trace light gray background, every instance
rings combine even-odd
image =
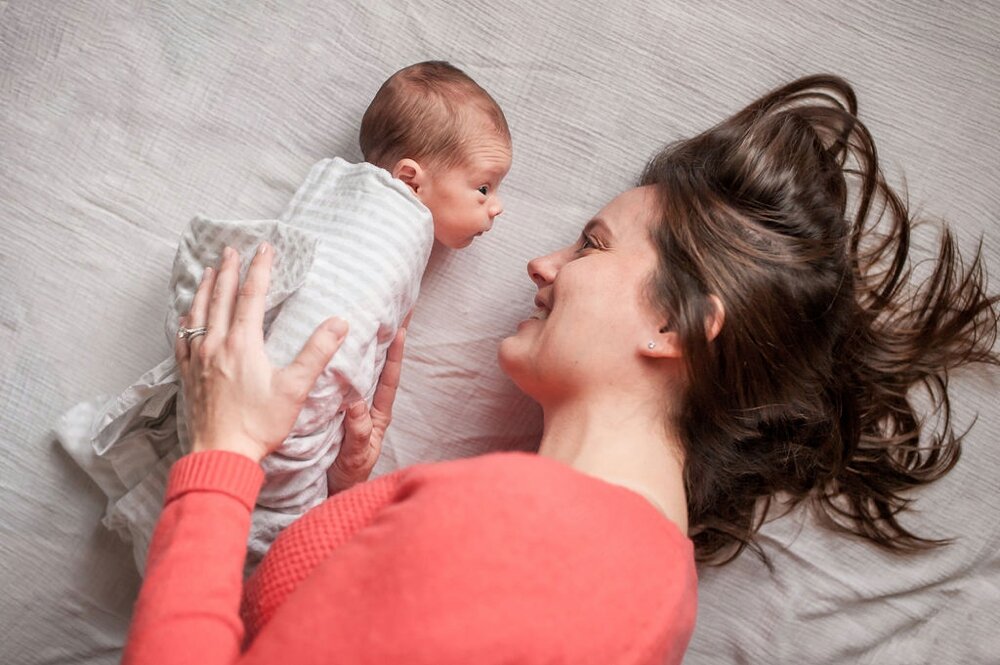
[[[227,218],[271,216],[280,210],[315,160],[334,154],[357,160],[356,131],[364,107],[388,73],[414,61],[440,57],[458,63],[496,96],[508,115],[515,142],[514,166],[505,184],[506,211],[492,232],[461,253],[435,253],[411,331],[403,388],[382,472],[416,461],[470,454],[492,448],[529,447],[538,431],[538,413],[495,368],[495,346],[533,306],[525,260],[573,239],[592,212],[633,181],[658,145],[701,131],[777,84],[818,70],[839,73],[852,81],[893,183],[906,178],[911,201],[933,219],[947,218],[967,249],[982,235],[989,268],[1000,280],[1000,245],[995,234],[1000,200],[998,112],[1000,108],[1000,10],[995,2],[736,2],[732,3],[448,2],[441,0],[385,3],[213,0],[165,3],[16,0],[0,3],[0,569],[0,661],[11,663],[115,663],[138,583],[127,548],[101,527],[103,496],[52,441],[51,425],[67,406],[98,393],[116,393],[170,351],[163,330],[167,278],[179,232],[196,212]],[[921,495],[912,521],[924,534],[960,536],[955,546],[903,560],[822,531],[796,514],[765,527],[765,541],[778,569],[773,576],[749,556],[722,570],[702,570],[699,621],[686,663],[971,663],[1000,661],[1000,554],[997,379],[966,371],[953,384],[962,423],[981,413],[957,470]]]

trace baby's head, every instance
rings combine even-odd
[[[409,66],[395,73],[384,83],[365,112],[361,125],[360,144],[365,160],[383,168],[409,186],[433,215],[435,238],[449,248],[467,247],[475,237],[489,230],[494,219],[503,209],[497,189],[511,166],[512,148],[509,130],[503,113],[491,96],[462,71],[446,62],[432,61]]]

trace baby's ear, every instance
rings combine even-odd
[[[405,158],[398,161],[392,168],[391,173],[393,177],[400,180],[412,189],[415,194],[419,194],[425,180],[425,172],[417,162],[409,158]]]

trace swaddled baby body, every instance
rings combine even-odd
[[[495,100],[463,72],[444,62],[424,62],[402,69],[384,83],[364,114],[359,138],[365,161],[355,165],[338,158],[318,161],[279,219],[222,221],[196,217],[182,236],[172,274],[173,305],[167,320],[168,336],[178,329],[178,317],[187,311],[205,266],[215,265],[227,245],[247,258],[263,240],[274,245],[276,260],[265,320],[268,356],[278,365],[290,363],[318,323],[334,315],[350,324],[349,336],[317,382],[287,441],[263,462],[266,479],[253,516],[247,566],[257,563],[281,530],[328,496],[327,474],[342,441],[344,409],[359,398],[370,402],[390,343],[415,302],[433,242],[459,250],[490,229],[503,207],[497,191],[511,164],[511,141],[505,118]],[[164,361],[113,401],[82,403],[66,414],[56,429],[61,442],[110,496],[105,523],[134,542],[137,565],[143,571],[148,542],[158,516],[170,464],[189,449],[177,368],[172,358]]]

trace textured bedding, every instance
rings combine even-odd
[[[99,394],[117,394],[170,351],[161,333],[170,267],[179,235],[192,216],[259,219],[276,216],[317,159],[337,155],[359,160],[356,138],[361,113],[386,75],[408,63],[433,58],[449,59],[475,77],[504,106],[514,138],[514,164],[504,186],[505,214],[468,250],[433,252],[410,333],[402,390],[378,474],[421,461],[532,447],[539,433],[539,413],[495,366],[496,344],[533,308],[526,259],[573,240],[588,216],[636,178],[647,158],[662,144],[702,130],[775,85],[817,70],[839,73],[854,83],[889,177],[930,220],[948,219],[968,252],[981,237],[994,288],[1000,291],[1000,136],[994,127],[1000,102],[1000,10],[995,3],[875,2],[724,3],[446,2],[347,3],[199,1],[145,3],[0,1],[0,562],[0,663],[116,663],[139,580],[128,547],[100,524],[105,495],[56,444],[51,429],[66,407]],[[997,374],[963,370],[951,383],[959,428],[973,423],[962,459],[950,475],[921,493],[907,522],[927,535],[956,538],[951,546],[901,559],[826,532],[801,510],[774,520],[762,532],[774,572],[749,555],[722,569],[701,569],[699,620],[686,663],[988,663],[1000,661],[1000,454]]]

